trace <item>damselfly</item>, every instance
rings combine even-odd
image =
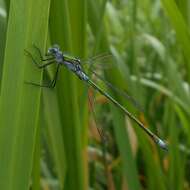
[[[58,73],[61,66],[65,66],[68,70],[75,74],[78,78],[86,83],[92,87],[104,96],[109,100],[122,111],[140,127],[157,145],[163,149],[167,150],[167,144],[156,135],[150,130],[144,126],[142,122],[141,122],[132,114],[122,105],[117,101],[109,94],[106,92],[91,79],[84,70],[81,63],[80,59],[73,58],[66,55],[61,51],[58,45],[54,45],[48,49],[47,53],[43,59],[43,57],[40,50],[35,46],[39,53],[41,58],[41,61],[45,63],[41,64],[38,64],[30,52],[25,50],[26,53],[30,56],[37,67],[41,69],[53,64],[56,63],[56,71],[53,80],[47,85],[42,85],[31,82],[27,82],[27,83],[42,87],[54,88],[56,84]],[[110,86],[111,84],[107,82],[107,86]],[[115,91],[118,91],[117,87]]]

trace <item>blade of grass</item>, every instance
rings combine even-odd
[[[10,7],[5,55],[0,102],[0,161],[1,165],[0,176],[0,189],[13,190],[25,190],[29,188],[33,160],[33,156],[39,108],[40,96],[40,89],[33,88],[24,84],[24,80],[41,80],[41,73],[34,69],[32,64],[29,63],[32,61],[24,56],[24,51],[27,43],[29,46],[34,42],[44,47],[47,34],[48,15],[49,5],[49,1],[44,0],[40,1],[35,1],[11,0]]]
[[[44,104],[43,112],[45,120],[46,125],[46,129],[45,129],[48,142],[51,145],[47,148],[49,148],[52,155],[54,159],[55,167],[59,180],[60,188],[63,189],[64,185],[66,170],[67,169],[65,157],[65,151],[63,139],[63,135],[62,130],[60,113],[56,95],[53,91],[47,90],[48,92],[43,95],[43,106]]]
[[[10,2],[10,0],[4,0],[6,7],[7,12],[9,15]]]
[[[79,108],[78,99],[78,95],[76,79],[69,71],[62,69],[59,76],[59,81],[57,85],[57,90],[58,102],[60,110],[61,119],[65,149],[66,158],[67,162],[67,169],[65,185],[64,189],[79,189],[83,190],[87,188],[87,186],[84,162],[85,162],[85,152],[82,147],[83,137],[85,137],[85,134],[81,134],[82,128],[81,124],[83,119],[79,117],[85,107],[81,107],[81,111]],[[63,51],[67,51],[76,56],[80,55],[84,55],[85,45],[85,34],[84,30],[86,25],[85,17],[85,0],[73,1],[61,0],[56,1],[52,1],[51,11],[50,26],[50,34],[52,43],[57,43],[61,45]]]
[[[189,76],[190,70],[190,63],[189,59],[190,51],[190,35],[187,24],[184,20],[184,19],[179,9],[174,0],[163,0],[161,1],[163,5],[163,6],[167,13],[176,32],[177,37],[182,46],[186,59],[187,59],[186,66],[188,70],[187,74],[188,78],[189,83],[190,81],[190,74]]]
[[[152,190],[156,189],[165,190],[167,189],[165,185],[164,178],[165,180],[164,171],[162,170],[161,163],[158,158],[159,158],[158,152],[156,150],[156,146],[153,144],[152,144],[151,143],[150,139],[146,138],[145,136],[139,135],[140,139],[139,147],[140,146],[142,150],[138,156],[140,158],[139,161],[139,166],[140,168],[144,166],[144,173],[142,174],[146,179],[146,183],[147,189]],[[154,151],[151,150],[151,144],[154,147]]]
[[[115,131],[117,145],[122,159],[122,166],[124,174],[126,177],[126,179],[127,185],[129,189],[132,187],[132,189],[136,190],[140,189],[140,185],[138,179],[138,175],[136,169],[136,164],[134,161],[134,155],[132,155],[132,151],[129,139],[126,128],[124,127],[125,123],[125,117],[113,106],[111,106],[111,109],[114,116],[114,122],[113,120],[114,126],[114,133]]]
[[[2,75],[3,65],[4,55],[5,43],[6,35],[7,19],[7,13],[6,13],[4,1],[0,1],[0,43],[1,41],[0,46],[0,81],[1,81]],[[0,84],[0,90],[1,88],[1,83]]]
[[[32,186],[32,190],[40,190],[40,186],[41,170],[40,166],[41,152],[41,128],[38,126],[36,133],[36,137],[35,140],[36,140],[35,144],[33,160],[32,173],[32,182],[33,180]]]
[[[165,110],[167,110],[167,114],[165,120],[165,125],[168,126],[170,132],[171,146],[169,153],[170,159],[168,175],[168,184],[171,189],[182,189],[183,183],[184,171],[185,170],[180,168],[185,168],[185,154],[181,154],[179,147],[179,139],[178,137],[180,132],[180,128],[176,126],[175,128],[174,128],[176,121],[177,123],[177,119],[175,116],[175,112],[172,112],[173,108],[173,104],[170,103],[170,101],[165,104]],[[174,172],[177,171],[179,172]]]

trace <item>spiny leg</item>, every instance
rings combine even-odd
[[[60,65],[58,65],[56,69],[56,71],[52,81],[51,80],[49,84],[41,84],[43,85],[32,82],[26,82],[24,83],[28,84],[40,87],[50,88],[54,88],[56,84],[58,75],[58,70],[59,72]]]
[[[56,84],[58,76],[59,68],[60,68],[60,64],[58,64],[56,69],[56,73],[55,73],[53,81],[52,79],[52,84],[51,88],[54,88]]]
[[[46,58],[43,57],[42,54],[41,50],[34,44],[33,45],[33,46],[37,51],[40,57],[41,61],[45,61],[49,60],[54,59],[54,57]],[[44,55],[47,56],[49,55]],[[49,56],[51,56],[50,54]]]
[[[46,59],[50,61],[44,64],[42,64],[42,65],[37,62],[29,51],[25,50],[24,50],[27,56],[29,56],[32,60],[33,63],[40,69],[47,67],[49,65],[53,64],[55,61],[53,57],[51,58]]]

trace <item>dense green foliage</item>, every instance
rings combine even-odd
[[[49,189],[82,190],[88,189],[131,190],[147,189],[152,190],[175,190],[190,189],[189,168],[190,146],[190,58],[190,35],[189,31],[190,19],[190,6],[188,0],[145,0],[141,1],[133,0],[35,0],[0,0],[0,189],[7,190]],[[131,103],[107,87],[93,75],[91,77],[131,112],[149,128],[168,143],[169,147],[168,153],[158,148],[141,129],[103,96],[86,85],[75,76],[65,69],[61,69],[55,89],[40,88],[24,83],[28,81],[45,83],[53,77],[55,70],[54,65],[43,71],[37,69],[30,58],[23,51],[28,50],[40,61],[39,55],[33,47],[34,43],[45,53],[50,44],[59,44],[63,51],[85,60],[94,56],[104,54],[113,56],[96,56],[94,65],[96,71],[113,84],[124,91],[128,92],[134,99],[138,101],[143,110],[136,109]],[[103,144],[97,126],[107,139]]]

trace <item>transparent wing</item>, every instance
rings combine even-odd
[[[113,68],[114,66],[113,61],[112,63],[113,57],[113,55],[109,53],[102,53],[100,54],[99,54],[85,60],[81,60],[82,65],[86,66],[88,68],[92,67],[100,69],[104,69]]]
[[[106,80],[101,76],[94,71],[93,69],[89,69],[90,72],[95,75],[95,77],[103,82],[106,86],[110,88],[119,95],[130,101],[139,111],[144,112],[144,110],[140,104],[131,96],[126,92],[116,87],[112,84]]]
[[[100,137],[103,144],[106,143],[107,139],[106,135],[103,130],[104,129],[102,129],[98,127],[98,123],[96,115],[94,108],[95,104],[94,96],[90,96],[88,93],[88,99],[91,110],[91,112],[93,117],[94,123],[95,121],[96,128],[98,132]]]

